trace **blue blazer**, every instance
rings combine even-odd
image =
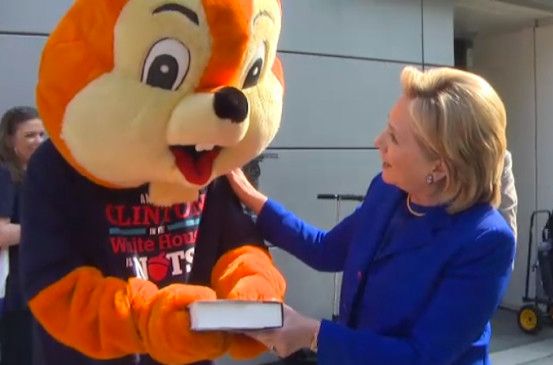
[[[515,246],[513,234],[501,215],[488,204],[478,204],[462,212],[451,215],[442,207],[430,208],[424,217],[410,216],[405,206],[406,193],[393,186],[385,184],[379,174],[373,181],[361,206],[330,231],[322,231],[303,222],[274,201],[269,200],[258,217],[258,224],[267,240],[289,252],[317,270],[332,272],[343,271],[340,313],[340,320],[336,322],[323,320],[318,339],[318,365],[352,364],[419,365],[447,364],[464,365],[489,364],[488,352],[491,333],[489,321],[497,307],[508,283]],[[389,229],[390,220],[401,217],[393,229]]]

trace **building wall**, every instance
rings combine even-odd
[[[380,169],[378,156],[373,141],[386,122],[388,111],[400,93],[399,74],[404,65],[428,66],[453,64],[453,0],[283,0],[284,14],[283,31],[279,48],[286,72],[287,92],[281,130],[261,164],[260,188],[315,225],[328,228],[334,224],[338,215],[342,217],[354,209],[355,203],[343,202],[338,209],[336,202],[316,200],[316,195],[322,193],[364,194],[371,179]],[[34,104],[34,92],[39,56],[47,36],[58,19],[70,4],[70,0],[45,1],[39,0],[3,0],[0,5],[0,111],[15,104]],[[289,280],[288,303],[308,315],[329,318],[332,314],[334,293],[334,275],[317,273],[280,250],[273,249],[274,254]],[[272,357],[267,355],[249,363],[257,364]],[[223,359],[219,364],[231,364],[231,360]]]
[[[36,82],[37,72],[41,50],[46,40],[48,34],[71,3],[70,0],[43,1],[37,0],[2,0],[0,4],[0,112],[4,112],[8,108],[17,104],[23,104],[34,105],[34,86]]]
[[[513,155],[513,166],[519,198],[519,207],[517,219],[519,229],[517,254],[513,276],[504,303],[506,307],[519,308],[524,294],[528,253],[530,218],[533,210],[553,210],[553,166],[551,162],[551,136],[553,136],[553,103],[553,48],[550,41],[553,34],[553,26],[532,27],[512,32],[476,37],[474,44],[474,70],[490,80],[504,100],[508,113],[508,133],[509,147]],[[536,222],[533,237],[534,254],[544,223],[543,215]],[[531,296],[535,295],[535,280],[532,274],[529,287]],[[536,260],[533,254],[532,263]]]

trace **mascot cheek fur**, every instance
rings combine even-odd
[[[223,298],[263,300],[284,298],[286,284],[256,230],[222,175],[256,157],[271,141],[279,127],[284,89],[283,73],[276,52],[282,14],[279,0],[77,0],[50,36],[42,56],[37,93],[39,109],[51,139],[38,148],[28,168],[24,194],[21,260],[24,288],[32,312],[44,329],[45,364],[58,364],[62,358],[73,364],[188,364],[219,357],[226,353],[236,358],[251,358],[266,350],[258,343],[242,336],[216,332],[192,333],[186,307],[193,301]]]

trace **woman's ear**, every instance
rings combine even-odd
[[[445,163],[443,159],[439,159],[436,163],[436,164],[431,174],[432,174],[434,178],[434,182],[437,182],[442,181],[447,178],[448,174],[448,171]]]

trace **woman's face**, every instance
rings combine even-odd
[[[379,150],[382,163],[382,175],[383,179],[386,183],[395,185],[401,189],[410,193],[416,193],[421,191],[427,187],[426,178],[428,174],[432,173],[438,162],[430,160],[424,153],[422,149],[416,140],[412,128],[413,120],[409,112],[410,101],[406,96],[402,96],[391,109],[387,126],[380,134],[375,141],[375,145]]]
[[[14,134],[12,137],[12,145],[17,156],[22,164],[26,165],[28,162],[31,156],[38,147],[45,139],[45,132],[42,121],[40,119],[36,118],[21,123],[17,126]]]

